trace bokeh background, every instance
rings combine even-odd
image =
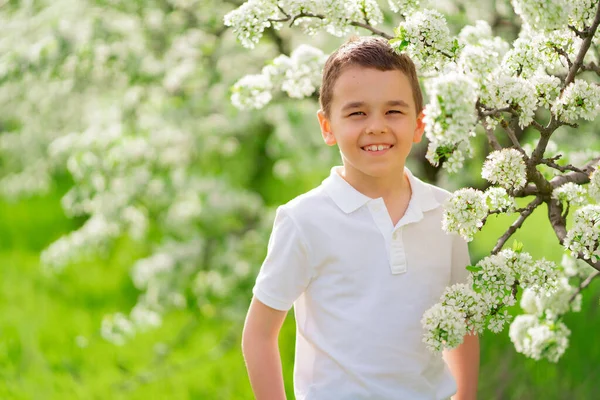
[[[241,330],[254,279],[263,258],[275,208],[320,183],[340,160],[337,152],[321,143],[316,116],[316,97],[300,100],[280,96],[261,111],[238,111],[230,105],[230,86],[246,74],[258,73],[265,62],[306,42],[330,52],[344,40],[323,35],[306,37],[291,29],[270,31],[254,50],[243,49],[222,22],[224,14],[240,5],[242,1],[190,0],[0,0],[0,287],[0,399],[252,399],[240,348]],[[565,322],[572,332],[570,347],[558,363],[537,362],[516,353],[506,333],[483,335],[479,399],[599,399],[600,359],[600,285],[597,280],[584,292],[582,312],[566,315]],[[517,36],[521,24],[511,11],[510,1],[439,1],[455,32],[478,19],[486,19],[507,41]],[[467,185],[484,188],[479,172],[487,150],[485,140],[478,137],[475,156],[460,174],[450,175],[424,162],[425,144],[415,147],[408,166],[423,179],[451,190]],[[561,261],[563,253],[545,215],[546,208],[541,206],[515,236],[534,257]],[[597,123],[562,129],[553,138],[552,151],[600,151]],[[492,217],[470,246],[473,263],[486,256],[514,216]],[[288,398],[293,398],[292,379],[295,322],[289,313],[280,340]],[[388,33],[399,21],[396,15],[385,14]],[[524,131],[522,142],[535,141],[533,133]]]

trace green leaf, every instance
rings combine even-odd
[[[478,266],[472,266],[470,265],[466,267],[467,270],[473,273],[474,273],[478,272],[482,270],[482,267]]]
[[[523,249],[523,243],[516,240],[513,241],[512,249],[517,253],[521,253]]]

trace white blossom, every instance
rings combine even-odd
[[[469,77],[477,82],[480,82],[487,78],[500,64],[501,58],[500,54],[492,49],[482,46],[466,45],[460,53],[457,63],[459,70]]]
[[[590,177],[590,182],[588,186],[588,192],[589,196],[593,198],[598,202],[600,202],[600,166],[597,166],[591,174]]]
[[[535,89],[537,96],[539,106],[551,109],[554,102],[560,93],[560,87],[561,83],[559,78],[543,73],[538,70],[530,79]]]
[[[311,46],[301,45],[294,50],[291,55],[290,65],[285,72],[283,80],[281,83],[281,90],[286,91],[291,98],[301,98],[309,96],[313,93],[321,83],[322,69],[327,57],[321,50]]]
[[[578,29],[582,30],[591,26],[598,4],[598,0],[571,0],[570,3],[571,4],[570,19],[569,19],[571,24]]]
[[[482,177],[490,182],[501,186],[508,190],[519,189],[523,187],[527,182],[525,161],[524,163],[523,156],[517,149],[503,149],[492,152],[488,155],[482,169]]]
[[[574,122],[581,118],[592,121],[597,117],[600,112],[600,85],[579,79],[568,85],[562,94],[556,101],[552,111],[561,121],[568,122]]]
[[[420,5],[420,0],[388,0],[388,4],[391,10],[396,13],[400,12],[401,14],[406,15],[410,14],[413,12],[418,10]]]
[[[563,268],[564,274],[567,277],[577,277],[583,279],[587,278],[589,275],[595,271],[588,263],[580,259],[573,257],[568,254],[564,254],[560,264]]]
[[[115,223],[106,219],[101,215],[96,215],[86,221],[82,227],[58,239],[42,252],[41,257],[41,261],[44,266],[57,269],[78,261],[93,254],[121,233],[119,226]]]
[[[505,188],[497,187],[490,187],[485,191],[486,203],[490,211],[512,212],[517,206],[515,199],[509,195]]]
[[[445,348],[451,349],[456,347],[462,342],[464,335],[468,332],[464,314],[460,309],[450,306],[444,306],[438,303],[426,311],[421,319],[421,323],[425,331],[423,341],[431,351],[438,352]]]
[[[463,142],[468,143],[470,137],[475,135],[474,130],[477,118],[475,108],[477,97],[476,89],[470,79],[463,75],[456,73],[450,73],[427,81],[427,92],[431,100],[424,110],[425,134],[430,141],[429,152],[433,154],[429,160],[434,165],[438,165],[440,156],[438,148],[442,147],[454,149]],[[445,157],[448,154],[440,154]]]
[[[570,301],[571,297],[576,293],[576,288],[570,285],[567,277],[562,276],[557,282],[556,288],[550,292],[537,292],[527,288],[523,292],[520,304],[524,311],[539,317],[545,317],[549,319],[555,319],[570,311],[576,312],[580,311],[581,301],[581,294],[577,295],[573,302]]]
[[[535,88],[532,82],[522,78],[509,76],[495,73],[482,87],[481,102],[490,108],[499,109],[511,106],[519,116],[519,125],[522,127],[529,125],[533,119],[538,101]]]
[[[558,200],[570,203],[571,206],[581,206],[587,204],[587,192],[585,188],[581,185],[577,184],[573,182],[568,182],[554,189],[551,195]]]
[[[567,25],[568,21],[569,12],[571,8],[569,4],[570,0],[512,0],[515,13],[521,17],[525,23],[530,25],[537,30],[550,31]]]
[[[107,315],[103,318],[101,326],[101,336],[106,340],[117,345],[124,345],[128,339],[134,335],[135,331],[133,323],[123,314],[118,312],[112,315]]]
[[[520,276],[520,271],[532,269],[533,261],[530,255],[526,253],[519,253],[508,249],[480,260],[472,271],[473,287],[480,290],[485,293],[484,300],[489,308],[492,309],[500,305],[510,306],[515,303],[515,299],[513,295],[513,286]]]
[[[513,44],[513,48],[506,53],[502,62],[503,71],[509,75],[518,77],[529,78],[541,70],[545,71],[556,72],[562,69],[565,70],[568,66],[566,59],[556,50],[559,49],[567,55],[571,61],[576,57],[581,39],[575,36],[573,32],[564,28],[547,33],[543,33],[525,30],[522,31],[519,38]]]
[[[422,73],[430,72],[440,68],[445,64],[454,59],[459,48],[457,39],[452,39],[445,19],[438,11],[432,10],[423,10],[406,16],[406,21],[402,22],[395,30],[395,38],[390,41],[391,46],[398,52],[406,51],[410,56]]]
[[[130,313],[130,319],[137,329],[143,331],[148,329],[153,328],[159,327],[162,323],[162,319],[161,315],[157,312],[153,310],[142,304],[138,303],[134,307]]]
[[[570,330],[561,322],[557,322],[544,320],[532,315],[519,315],[514,320],[509,330],[509,335],[518,352],[536,360],[544,358],[556,363],[568,346],[568,338],[570,335]]]
[[[253,48],[260,39],[265,29],[273,25],[268,19],[277,19],[281,17],[280,13],[277,7],[277,2],[273,0],[248,0],[238,8],[225,15],[223,23],[227,26],[232,27],[233,31],[237,38],[244,47]]]
[[[586,260],[590,259],[595,262],[600,259],[600,246],[599,242],[600,234],[600,205],[587,205],[577,210],[574,215],[573,227],[568,231],[563,245],[570,250],[575,258],[580,252]]]
[[[466,241],[471,241],[474,235],[483,225],[483,220],[488,214],[488,207],[486,203],[485,195],[481,191],[471,188],[457,190],[444,204],[444,211],[442,223],[443,229],[449,233],[459,233]]]
[[[260,74],[254,75],[247,75],[242,78],[233,86],[232,91],[231,101],[237,108],[241,109],[262,108],[272,99],[271,89],[272,91],[272,83],[266,75]]]
[[[489,318],[488,325],[488,329],[494,333],[498,333],[502,331],[507,323],[509,323],[512,317],[507,310],[503,310],[505,311],[496,313]]]

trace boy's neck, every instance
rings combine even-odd
[[[403,167],[393,173],[386,176],[378,177],[369,176],[349,168],[343,167],[339,170],[339,174],[352,186],[361,193],[373,199],[378,198],[382,198],[386,202],[391,199],[396,198],[400,195],[410,192],[410,184],[406,175]]]

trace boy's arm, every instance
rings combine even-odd
[[[458,390],[451,400],[476,400],[480,357],[480,349],[478,336],[474,334],[468,334],[464,336],[464,342],[456,348],[451,350],[444,350],[443,357],[452,373],[457,383]]]
[[[280,311],[267,306],[255,298],[253,298],[247,315],[242,338],[242,349],[254,395],[257,400],[282,400],[286,399],[278,342],[279,332],[288,311]]]

